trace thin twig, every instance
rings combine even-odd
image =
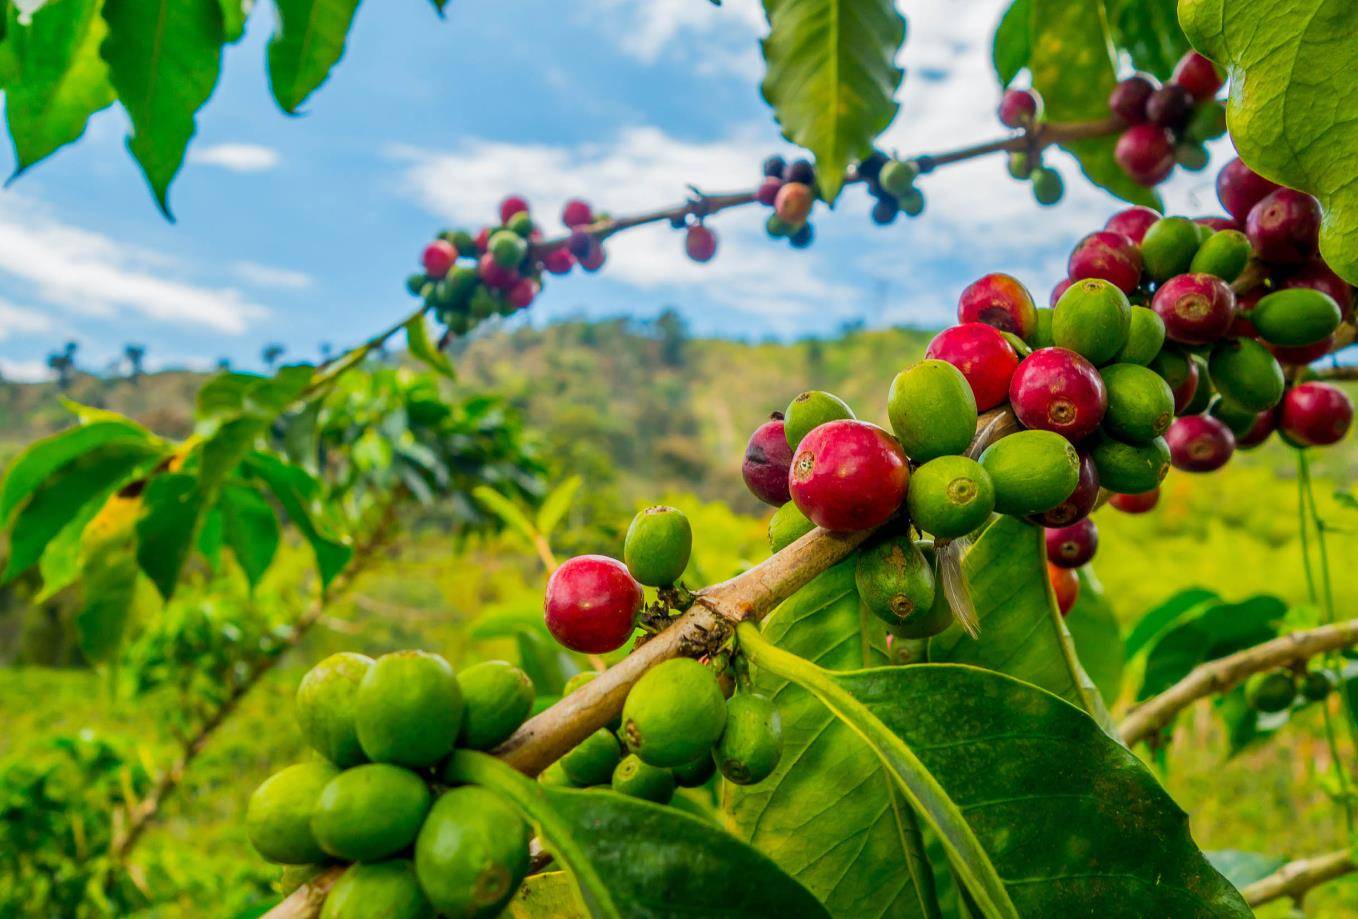
[[[1284,897],[1300,901],[1309,890],[1324,883],[1353,872],[1358,869],[1348,849],[1289,862],[1272,874],[1244,887],[1242,893],[1247,904],[1253,907]]]

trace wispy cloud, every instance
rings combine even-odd
[[[725,73],[747,78],[758,74],[761,65],[756,39],[766,30],[759,0],[728,0],[719,7],[701,0],[648,0],[639,4],[633,0],[589,0],[579,6],[580,13],[610,36],[620,50],[636,60],[649,65],[666,59],[689,63],[702,73]]]
[[[0,374],[4,379],[19,382],[38,382],[52,378],[52,373],[43,360],[36,359],[26,360],[16,360],[0,357]]]
[[[299,290],[311,287],[315,280],[311,276],[303,272],[264,264],[247,260],[233,262],[231,267],[235,274],[244,281],[257,287],[291,290]]]
[[[5,300],[0,300],[0,340],[7,340],[16,335],[50,333],[56,326],[52,316],[48,313],[27,307],[18,306]]]
[[[223,143],[199,147],[191,147],[189,157],[194,164],[216,166],[233,172],[244,173],[261,172],[271,170],[279,164],[281,157],[275,149],[261,145],[245,143]]]

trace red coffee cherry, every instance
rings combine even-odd
[[[1121,134],[1115,146],[1114,153],[1115,160],[1127,175],[1139,184],[1149,187],[1158,184],[1168,176],[1175,164],[1173,141],[1170,135],[1163,127],[1149,123],[1130,126]]]
[[[1021,89],[1009,89],[1003,95],[998,110],[998,116],[1001,123],[1007,127],[1018,128],[1031,123],[1036,118],[1040,103],[1033,91]]]
[[[1167,338],[1178,343],[1193,345],[1209,344],[1224,335],[1231,326],[1236,310],[1235,298],[1229,286],[1219,278],[1208,274],[1199,273],[1179,275],[1171,278],[1158,288],[1150,306],[1165,322]]]
[[[452,244],[441,239],[432,242],[423,250],[421,261],[428,277],[435,280],[444,278],[451,268],[457,257],[457,251]]]
[[[1210,216],[1194,218],[1194,221],[1199,224],[1208,227],[1214,231],[1229,230],[1233,230],[1243,232],[1243,227],[1236,221],[1230,218]]]
[[[622,562],[600,555],[586,555],[569,559],[554,571],[547,584],[544,607],[547,628],[556,640],[569,649],[586,654],[608,653],[622,646],[631,634],[643,603],[643,591]]]
[[[1130,293],[1139,285],[1142,271],[1142,258],[1136,243],[1123,234],[1113,231],[1105,230],[1090,233],[1078,242],[1068,259],[1068,275],[1072,281],[1094,278],[1108,281],[1125,293]]]
[[[685,244],[685,250],[689,258],[696,262],[704,263],[710,260],[715,254],[717,247],[717,238],[715,233],[709,228],[702,224],[690,225],[686,233]]]
[[[1109,505],[1124,513],[1135,514],[1147,513],[1157,505],[1160,495],[1159,487],[1146,492],[1137,494],[1113,494],[1109,500]]]
[[[1146,104],[1146,113],[1149,121],[1172,132],[1179,132],[1184,128],[1193,112],[1194,100],[1187,90],[1177,84],[1167,84],[1152,93]]]
[[[1187,472],[1209,472],[1222,467],[1228,462],[1235,448],[1235,437],[1225,423],[1211,415],[1189,415],[1175,419],[1164,437],[1170,449],[1171,461],[1174,467]]]
[[[567,274],[575,264],[575,260],[566,246],[560,246],[545,253],[542,258],[543,268],[551,274],[560,275]]]
[[[1007,401],[1011,377],[1020,362],[1013,347],[996,328],[983,323],[968,322],[944,330],[932,339],[924,357],[946,361],[958,369],[967,380],[974,394],[978,411],[985,411]]]
[[[1061,567],[1073,569],[1082,566],[1091,560],[1097,550],[1098,542],[1097,528],[1092,520],[1085,518],[1069,526],[1045,530],[1045,541],[1048,560],[1051,564]]]
[[[783,185],[783,181],[777,177],[768,176],[763,179],[756,192],[755,197],[758,202],[767,206],[774,206],[778,193]]]
[[[1102,379],[1094,365],[1075,352],[1055,347],[1037,349],[1021,361],[1011,380],[1009,396],[1015,415],[1025,427],[1053,431],[1074,442],[1093,432],[1102,420],[1107,408],[1107,391]]]
[[[525,213],[529,212],[529,205],[523,197],[516,195],[510,195],[503,199],[499,207],[501,224],[507,224],[512,217],[521,212]]]
[[[1162,215],[1149,207],[1133,206],[1117,212],[1110,217],[1103,229],[1121,234],[1139,246],[1150,226],[1160,219]]]
[[[1306,382],[1292,388],[1284,396],[1279,411],[1278,425],[1281,430],[1291,441],[1303,446],[1323,446],[1338,442],[1348,431],[1353,419],[1353,405],[1345,393],[1334,386],[1321,382]]]
[[[1171,78],[1173,82],[1187,90],[1197,102],[1214,98],[1223,84],[1223,79],[1212,62],[1198,52],[1189,50],[1176,65]]]
[[[1109,95],[1109,107],[1111,112],[1130,126],[1147,122],[1147,102],[1157,87],[1151,78],[1138,74],[1119,81]]]
[[[1073,607],[1078,597],[1079,591],[1079,583],[1077,575],[1072,569],[1064,568],[1054,565],[1049,562],[1047,566],[1049,581],[1052,586],[1059,613],[1063,617],[1067,616]]]
[[[1261,200],[1280,186],[1258,175],[1236,157],[1224,165],[1216,179],[1216,190],[1219,201],[1240,227],[1244,225],[1251,209]]]
[[[532,278],[522,278],[508,289],[507,298],[510,304],[517,309],[524,309],[531,305],[539,290],[537,283]]]
[[[981,322],[1027,339],[1036,326],[1036,307],[1028,290],[1014,277],[1001,273],[992,273],[984,276],[966,287],[960,296],[958,310],[958,323]]]
[[[1334,335],[1332,334],[1310,345],[1296,346],[1278,346],[1266,343],[1266,346],[1280,364],[1292,366],[1305,366],[1330,353],[1334,345]]]
[[[478,276],[487,287],[498,290],[507,290],[514,286],[519,280],[519,274],[515,269],[501,266],[488,251],[482,255],[478,262]]]
[[[1290,264],[1305,262],[1317,253],[1321,218],[1321,211],[1318,201],[1311,195],[1288,188],[1279,188],[1266,196],[1252,207],[1246,219],[1246,232],[1258,256],[1268,262]]]
[[[1236,443],[1237,449],[1249,449],[1257,446],[1265,442],[1275,429],[1276,425],[1275,410],[1266,410],[1258,413],[1254,422],[1248,431],[1241,435],[1237,435]]]
[[[906,494],[909,476],[908,460],[898,441],[879,427],[858,420],[841,419],[818,426],[804,437],[793,460],[788,482],[793,502],[811,521],[828,530],[846,532],[874,528],[888,520],[899,508]]]
[[[561,218],[564,225],[571,229],[592,223],[594,219],[591,205],[581,199],[572,199],[567,201],[563,207]]]
[[[755,496],[765,503],[778,507],[790,501],[788,475],[793,457],[787,441],[782,413],[774,413],[770,420],[759,426],[753,433],[748,441],[742,466],[742,475],[746,485]]]

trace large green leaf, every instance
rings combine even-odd
[[[1001,515],[985,530],[963,559],[963,572],[980,624],[979,638],[972,638],[957,623],[929,642],[929,661],[944,663],[965,663],[1006,673],[1054,693],[1085,710],[1107,726],[1111,723],[1102,699],[1078,660],[1071,637],[1056,607],[1046,570],[1046,552],[1041,528],[1009,515]]]
[[[1327,263],[1350,283],[1358,283],[1358,6],[1348,0],[1179,0],[1179,20],[1194,46],[1229,70],[1230,86],[1227,117],[1232,141],[1247,165],[1271,180],[1317,195],[1324,211],[1320,249]]]
[[[714,915],[785,917],[829,916],[808,890],[781,871],[768,857],[713,825],[670,808],[601,790],[577,790],[545,787],[486,754],[460,750],[444,773],[446,778],[487,786],[512,801],[538,829],[548,848],[570,873],[591,916],[608,919]]]
[[[196,129],[195,114],[214,91],[220,70],[222,44],[225,39],[223,13],[219,0],[105,0],[103,12],[109,32],[100,49],[119,99],[131,118],[133,130],[127,145],[141,167],[162,212],[169,217],[168,187],[182,164],[187,146]]]
[[[5,88],[5,115],[15,152],[16,174],[81,136],[91,115],[113,103],[115,97],[106,66],[97,53],[107,29],[100,12],[100,0],[51,0],[36,11],[27,25],[15,21],[5,40],[7,53],[13,54],[13,71]]]
[[[320,487],[318,482],[300,467],[290,465],[271,455],[257,451],[246,457],[245,466],[251,474],[265,483],[284,509],[293,525],[297,527],[312,548],[323,586],[328,585],[348,563],[353,549],[337,534],[332,531],[325,509],[320,500]]]
[[[71,428],[32,443],[11,462],[0,485],[0,522],[8,524],[16,510],[48,476],[81,455],[105,445],[114,443],[151,444],[156,442],[148,431],[130,420],[118,421],[109,420],[95,422]]]
[[[1190,836],[1186,814],[1171,800],[1147,767],[1080,710],[1048,692],[1005,675],[968,666],[927,664],[836,673],[822,669],[763,641],[754,627],[742,624],[738,635],[753,663],[807,688],[872,747],[943,843],[956,874],[984,916],[1247,917],[1252,915],[1236,890],[1205,859]]]
[[[1187,39],[1179,25],[1176,10],[1176,0],[1109,0],[1107,11],[1115,46],[1126,51],[1137,70],[1149,72],[1163,81],[1168,80],[1177,62],[1189,48]]]
[[[547,871],[527,877],[501,915],[503,919],[587,919],[587,914],[579,902],[569,875],[564,871]]]
[[[784,730],[784,754],[774,775],[754,786],[727,786],[724,807],[732,831],[766,853],[813,891],[834,915],[935,916],[933,881],[914,818],[884,768],[856,734],[808,691],[772,673],[755,669],[755,688],[777,704]],[[775,610],[763,626],[765,636],[780,647],[832,669],[855,669],[885,663],[883,626],[862,608],[854,584],[854,561],[849,559],[821,575]]]
[[[767,70],[762,86],[763,96],[772,107],[785,137],[815,154],[818,186],[825,200],[833,202],[838,194],[847,165],[871,152],[874,139],[890,124],[898,108],[895,98],[903,73],[894,63],[905,37],[905,22],[890,0],[765,0],[764,6],[770,29],[762,44]]]
[[[1087,567],[1078,572],[1080,587],[1076,603],[1064,620],[1071,636],[1078,659],[1098,689],[1105,703],[1110,706],[1117,700],[1121,691],[1124,660],[1123,644],[1118,621],[1111,605],[1104,596],[1101,586],[1091,569]]]
[[[223,541],[232,551],[252,587],[258,584],[274,558],[280,541],[279,525],[273,509],[259,492],[247,486],[229,483],[222,490],[219,505],[222,518]]]
[[[235,43],[243,37],[247,20],[254,6],[254,0],[220,0],[223,13],[224,39],[228,43]]]
[[[137,561],[165,600],[171,598],[189,555],[196,542],[199,523],[206,505],[204,493],[198,478],[188,473],[162,473],[151,478],[142,495],[143,511],[136,524],[137,546]]]
[[[274,0],[279,16],[279,26],[268,45],[268,68],[272,92],[280,107],[291,114],[326,80],[331,69],[344,52],[345,40],[358,5],[358,0]]]
[[[1206,603],[1219,601],[1220,597],[1215,591],[1198,587],[1190,587],[1175,593],[1158,605],[1146,611],[1129,632],[1124,642],[1124,656],[1129,660],[1175,623]]]
[[[1209,603],[1162,634],[1148,652],[1142,683],[1137,698],[1143,700],[1167,689],[1201,663],[1239,651],[1276,637],[1278,624],[1286,614],[1288,606],[1276,597],[1260,594],[1237,603]]]
[[[1014,0],[1001,18],[992,43],[992,62],[1001,85],[1008,86],[1022,69],[1028,65],[1031,49],[1031,0]]]
[[[136,554],[136,541],[129,526],[118,530],[91,546],[85,557],[82,572],[84,602],[75,619],[78,640],[83,654],[93,663],[108,659],[120,646],[137,599],[137,584],[139,569]]]

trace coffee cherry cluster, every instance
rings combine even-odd
[[[1334,691],[1337,681],[1330,671],[1324,669],[1306,670],[1303,666],[1296,669],[1280,669],[1254,674],[1245,683],[1245,698],[1250,707],[1263,714],[1276,714],[1290,710],[1296,704],[1302,705],[1323,701]]]
[[[766,221],[766,231],[771,238],[786,239],[793,248],[806,248],[813,241],[814,231],[809,218],[818,196],[814,164],[805,159],[796,159],[790,162],[778,155],[770,155],[763,163],[761,180],[754,195],[758,202],[773,209]]]
[[[488,789],[467,785],[455,787],[443,771],[455,747],[486,751],[508,737],[529,714],[535,695],[533,683],[523,671],[503,661],[483,662],[456,673],[442,656],[422,651],[402,651],[373,659],[357,653],[336,653],[318,664],[304,676],[296,695],[297,718],[308,743],[320,757],[285,768],[262,783],[249,800],[246,821],[250,842],[267,860],[287,865],[349,864],[326,898],[322,919],[365,916],[494,915],[510,899],[529,870],[531,828],[513,805]]]
[[[1192,172],[1204,169],[1209,158],[1204,143],[1224,135],[1226,128],[1224,106],[1215,98],[1224,81],[1212,62],[1193,50],[1180,59],[1168,83],[1160,86],[1150,75],[1136,74],[1119,82],[1110,94],[1109,110],[1126,125],[1116,144],[1114,155],[1119,166],[1137,183],[1149,187],[1163,182],[1177,165]]]
[[[1040,150],[1029,150],[1013,151],[1008,155],[1007,166],[1010,175],[1015,179],[1029,182],[1035,201],[1041,206],[1050,206],[1059,202],[1064,193],[1064,184],[1059,172],[1043,163]],[[998,110],[998,117],[1003,125],[1010,128],[1027,130],[1039,121],[1042,109],[1041,99],[1034,89],[1008,89],[1003,95]]]
[[[929,166],[928,159],[904,160],[892,158],[879,151],[875,151],[857,165],[855,172],[864,182],[870,196],[874,202],[869,215],[876,225],[887,225],[893,222],[900,213],[912,218],[923,214],[925,203],[924,195],[916,186],[916,180]]]

